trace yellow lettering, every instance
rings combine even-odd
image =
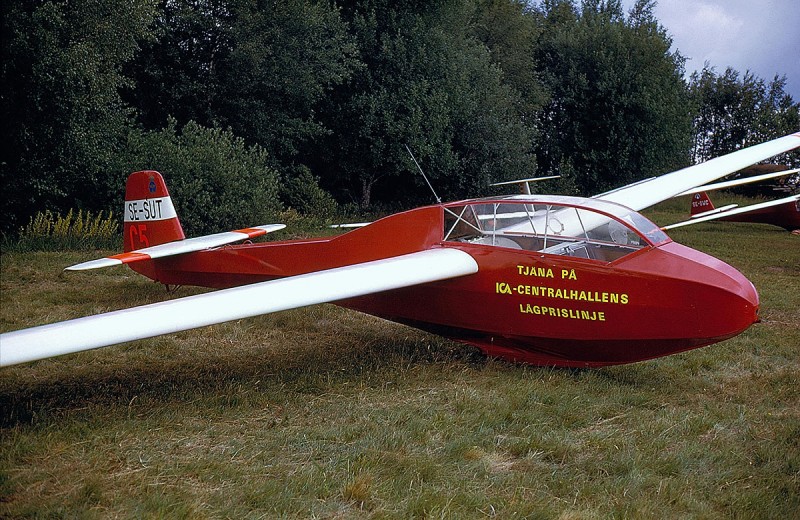
[[[525,276],[529,276],[543,278],[554,278],[554,274],[552,268],[541,267],[531,266],[517,265],[517,270],[519,275]]]
[[[577,278],[576,273],[574,269],[562,269],[561,274],[561,278],[564,279],[577,280]]]
[[[496,282],[496,293],[501,294],[512,294],[512,290],[508,283],[501,282]]]
[[[525,304],[519,303],[519,312],[523,314],[532,314],[541,316],[588,321],[606,321],[605,312],[583,310]]]

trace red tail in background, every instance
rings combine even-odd
[[[715,209],[713,204],[708,196],[706,192],[702,192],[693,194],[691,204],[691,210],[690,215],[693,216],[711,211]]]
[[[130,251],[184,239],[185,236],[163,178],[158,171],[147,171],[133,172],[127,179],[124,210],[124,251]]]

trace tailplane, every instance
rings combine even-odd
[[[253,238],[285,228],[284,224],[270,224],[246,228],[188,239],[186,238],[162,176],[156,171],[149,170],[136,172],[129,176],[126,186],[124,213],[124,253],[85,262],[65,268],[71,271],[92,269],[139,262],[202,251]]]
[[[127,252],[184,239],[185,235],[163,178],[159,172],[151,170],[134,172],[127,179],[124,212],[124,251]]]

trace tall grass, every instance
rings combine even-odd
[[[794,518],[800,506],[800,240],[773,227],[720,223],[675,230],[673,238],[730,262],[752,280],[760,291],[762,322],[724,343],[648,362],[594,370],[557,370],[487,360],[470,347],[329,305],[294,310],[0,370],[0,517],[156,518]],[[171,296],[122,267],[100,272],[60,274],[60,268],[95,254],[34,252],[3,254],[0,329],[6,330],[160,300]],[[653,215],[661,225],[683,218],[684,206],[655,208]]]
[[[16,237],[3,237],[3,251],[52,251],[117,248],[121,243],[121,239],[118,222],[111,211],[106,217],[102,211],[95,215],[88,211],[74,210],[70,209],[65,216],[49,211],[39,212],[29,220],[28,224],[20,229]]]

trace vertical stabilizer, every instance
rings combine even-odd
[[[699,192],[692,195],[690,216],[693,216],[701,214],[706,213],[715,209],[713,204],[708,196],[706,192]]]
[[[127,179],[124,210],[124,248],[126,252],[184,239],[185,236],[163,178],[159,172],[150,170],[132,173]]]

